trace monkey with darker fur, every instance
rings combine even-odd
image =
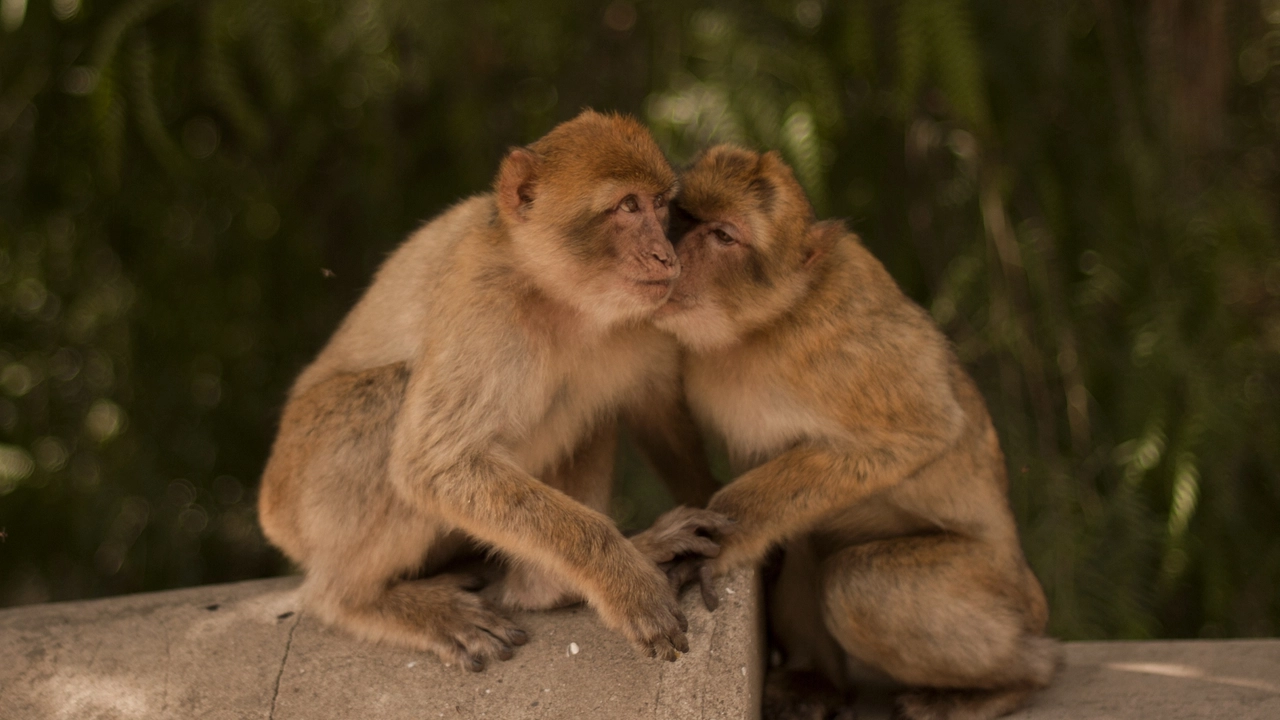
[[[761,563],[772,547],[786,549],[770,608],[771,624],[794,671],[819,671],[840,688],[859,678],[874,678],[907,687],[898,698],[899,713],[910,718],[990,718],[1009,712],[1052,679],[1059,648],[1044,636],[1048,610],[1041,587],[1025,562],[1008,502],[1004,458],[982,398],[928,314],[904,296],[880,263],[838,222],[815,222],[810,203],[779,155],[720,145],[704,153],[682,177],[678,206],[686,215],[685,227],[673,231],[683,272],[657,322],[690,350],[684,377],[693,413],[723,437],[735,464],[748,469],[714,496],[707,507],[737,522],[711,566],[718,572]]]
[[[642,445],[665,448],[659,461],[689,483],[688,498],[706,497],[711,482],[696,438],[653,425],[681,403],[675,342],[647,324],[680,270],[666,234],[668,204],[677,178],[645,128],[631,119],[586,111],[526,148],[513,149],[501,164],[492,192],[463,201],[412,235],[380,268],[372,285],[292,388],[262,481],[259,509],[265,535],[305,570],[305,606],[325,621],[362,637],[432,651],[445,660],[479,671],[490,658],[508,659],[527,636],[504,615],[502,607],[544,608],[584,599],[644,653],[672,659],[688,648],[683,617],[659,563],[684,552],[716,553],[705,533],[718,527],[711,514],[685,509],[629,542],[603,513],[609,501],[617,419],[625,416],[638,426]],[[487,597],[475,592],[468,577],[441,572],[458,555],[479,548],[507,564],[506,577]]]

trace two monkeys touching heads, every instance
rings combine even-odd
[[[838,695],[866,678],[897,684],[899,714],[915,718],[991,718],[1010,711],[1053,677],[1058,647],[1044,636],[1047,612],[1043,591],[1024,560],[1008,503],[1004,460],[982,398],[927,314],[903,295],[884,269],[840,223],[816,221],[804,192],[780,156],[717,145],[677,177],[645,128],[633,119],[587,111],[503,159],[491,192],[465,200],[418,230],[386,260],[367,291],[291,389],[262,483],[259,513],[266,536],[305,571],[305,606],[323,620],[360,637],[425,650],[475,671],[528,640],[504,611],[586,603],[645,655],[673,660],[689,648],[676,592],[683,579],[760,565],[783,550],[767,600],[771,633],[786,661],[770,677],[765,714],[785,718],[799,698],[800,674],[820,677]],[[626,539],[607,516],[618,425],[623,422],[681,504],[641,534]],[[740,475],[721,489],[708,469],[701,432],[721,436]]]

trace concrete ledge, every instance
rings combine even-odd
[[[1280,640],[1268,640],[1113,642],[1079,642],[1066,644],[1066,667],[1053,686],[1038,696],[1029,707],[1008,717],[1017,720],[1220,720],[1280,720]]]
[[[88,719],[243,718],[330,720],[465,718],[710,719],[757,718],[762,680],[761,610],[755,575],[742,574],[720,581],[721,609],[707,614],[692,591],[682,601],[690,621],[691,652],[673,664],[639,658],[619,637],[603,629],[592,612],[581,607],[519,617],[532,639],[513,659],[477,674],[443,666],[430,655],[356,642],[298,613],[293,577],[92,601],[31,606],[0,611],[0,720]],[[1275,720],[1280,717],[1280,640],[1089,642],[1066,645],[1067,666],[1055,684],[1010,718],[1017,720],[1212,720]],[[883,705],[860,703],[860,720],[888,716]]]
[[[684,595],[683,606],[689,621],[690,652],[673,664],[641,658],[618,636],[605,630],[591,611],[582,607],[517,616],[532,638],[511,661],[495,663],[481,674],[441,665],[432,655],[357,642],[298,612],[295,577],[83,602],[40,605],[0,611],[0,713],[4,720],[80,719],[253,718],[312,720],[430,718],[662,718],[758,718],[762,657],[759,596],[755,574],[741,573],[718,582],[721,606],[714,614],[703,609],[695,591]]]

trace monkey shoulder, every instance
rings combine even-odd
[[[420,351],[428,329],[423,326],[424,319],[450,315],[451,306],[464,299],[448,293],[443,281],[456,275],[459,248],[468,238],[486,230],[494,204],[491,196],[479,195],[458,203],[416,230],[391,253],[376,272],[369,286],[341,323],[314,361],[301,373],[291,392],[293,396],[337,373],[358,371],[394,363],[409,363]]]
[[[956,402],[951,369],[957,364],[950,343],[928,313],[904,293],[882,265],[860,242],[845,243],[835,259],[838,269],[826,277],[827,287],[816,294],[823,301],[814,314],[821,331],[804,333],[808,340],[786,344],[796,361],[789,366],[793,372],[811,374],[816,381],[805,385],[824,388],[820,398],[866,407],[882,406],[886,411],[897,413],[896,405],[922,406],[950,415]]]

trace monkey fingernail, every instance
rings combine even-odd
[[[518,629],[514,629],[508,632],[508,636],[511,643],[518,646],[526,644],[529,638],[526,632]]]
[[[485,664],[482,658],[473,656],[468,659],[467,667],[471,672],[479,672],[484,670]]]
[[[499,659],[504,661],[509,660],[513,657],[513,649],[509,646],[504,644],[499,648],[498,655]]]

